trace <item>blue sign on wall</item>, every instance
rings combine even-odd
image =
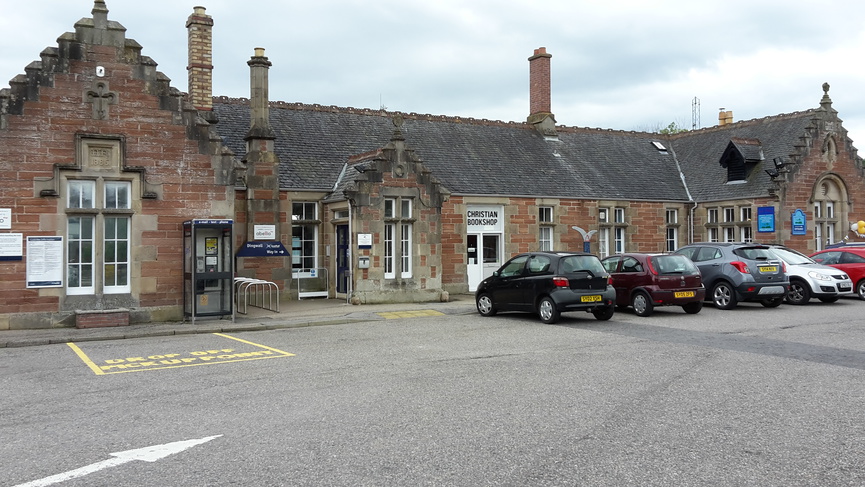
[[[792,215],[792,235],[806,235],[806,216],[804,212],[800,209],[796,209]]]
[[[775,218],[774,207],[758,207],[757,212],[758,232],[775,232]]]
[[[249,241],[237,252],[237,257],[284,257],[289,255],[288,252],[280,241]]]

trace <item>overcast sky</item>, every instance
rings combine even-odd
[[[857,147],[865,147],[865,2],[778,0],[685,0],[681,1],[607,0],[300,0],[240,2],[236,0],[106,0],[109,19],[121,23],[178,90],[187,91],[186,19],[199,4],[214,18],[214,95],[249,97],[249,60],[256,47],[263,47],[273,65],[270,71],[270,99],[275,100],[514,121],[524,121],[528,114],[528,57],[541,45],[552,55],[552,109],[559,125],[653,131],[674,122],[682,128],[692,128],[692,101],[699,99],[699,127],[716,125],[720,107],[733,111],[736,122],[819,107],[824,82],[830,83],[833,103]],[[0,87],[19,74],[64,32],[72,32],[77,20],[91,16],[93,0],[0,0],[6,7],[0,21]]]

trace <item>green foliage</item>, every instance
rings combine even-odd
[[[678,126],[678,125],[675,121],[670,123],[667,127],[659,130],[658,133],[665,135],[670,135],[685,132],[689,130]]]

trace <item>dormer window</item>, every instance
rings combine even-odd
[[[755,167],[759,165],[764,159],[763,151],[761,142],[757,139],[732,138],[721,157],[719,162],[721,166],[727,170],[727,184],[745,183]]]

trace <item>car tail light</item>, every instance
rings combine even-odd
[[[611,274],[610,276],[608,276],[607,284],[610,286],[614,285],[613,284],[613,278]]]
[[[557,276],[552,278],[554,286],[558,287],[562,287],[566,288],[569,287],[569,281],[568,279],[564,277],[559,277]]]
[[[750,271],[746,263],[745,263],[741,261],[734,261],[730,263],[730,264],[736,268],[739,272],[746,274],[750,274]]]
[[[785,273],[787,273],[787,266],[786,262],[782,261],[781,263],[782,271]]]
[[[646,260],[649,271],[654,275],[658,275],[658,273],[655,269],[652,263],[652,259],[651,258]]]

